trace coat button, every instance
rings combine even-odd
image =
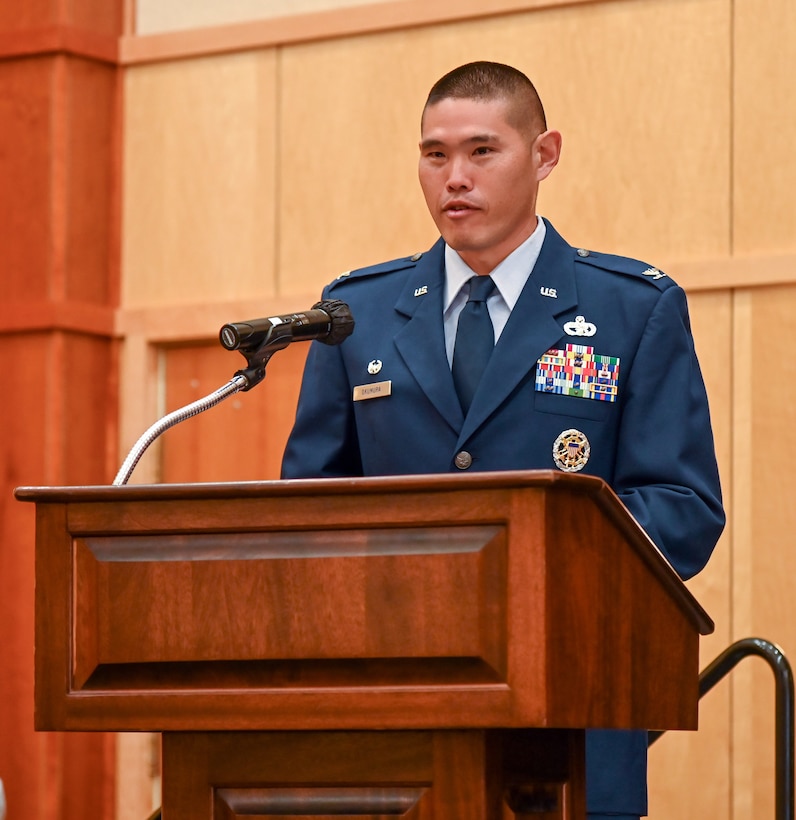
[[[460,451],[455,457],[454,462],[456,467],[461,470],[466,470],[472,465],[473,459],[470,453],[466,451]]]
[[[589,256],[590,255],[590,251],[586,249],[582,248],[578,248],[580,249],[577,249],[577,255],[584,258]]]

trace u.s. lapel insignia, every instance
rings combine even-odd
[[[566,472],[576,472],[582,470],[588,462],[590,455],[590,444],[585,434],[576,429],[569,429],[562,432],[554,441],[552,453],[554,462],[559,469]]]
[[[368,363],[367,368],[367,372],[372,375],[378,374],[381,370],[383,365],[382,360],[374,359]]]
[[[424,285],[419,287],[414,290],[414,296],[417,297],[428,294],[428,285]]]
[[[580,315],[573,320],[564,324],[564,331],[571,336],[579,336],[590,337],[595,335],[597,328],[593,323],[586,321],[584,316]]]
[[[551,298],[557,298],[557,292],[556,288],[549,287],[545,286],[541,286],[540,291],[541,295]]]

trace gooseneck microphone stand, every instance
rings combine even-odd
[[[138,440],[129,453],[112,484],[117,486],[126,484],[138,462],[150,445],[163,433],[171,427],[214,406],[230,396],[251,386],[245,376],[237,374],[222,387],[210,394],[165,416],[149,428]]]
[[[224,330],[235,326],[225,325],[220,332],[221,344],[228,349],[238,349],[247,361],[247,367],[237,371],[229,382],[210,394],[165,416],[149,428],[138,440],[129,453],[113,481],[114,486],[125,485],[140,459],[151,444],[170,427],[210,409],[232,395],[252,389],[265,378],[267,363],[276,352],[286,347],[294,340],[308,340],[314,337],[325,344],[334,345],[339,344],[353,332],[354,322],[347,304],[338,300],[324,300],[313,306],[314,311],[324,311],[329,317],[328,326],[310,336],[306,331],[308,323],[305,319],[306,314],[293,314],[288,321],[278,321],[270,325],[265,333],[258,335],[251,344],[231,340]]]

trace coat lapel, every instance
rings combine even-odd
[[[440,239],[418,262],[414,272],[407,280],[407,285],[395,305],[396,311],[407,317],[408,321],[395,337],[395,344],[407,367],[425,394],[440,414],[457,433],[462,426],[463,415],[446,356],[444,332],[442,320],[444,287],[444,243]]]
[[[528,280],[496,346],[461,430],[459,442],[463,443],[510,395],[518,385],[536,365],[538,359],[549,349],[558,342],[563,334],[562,323],[556,317],[572,309],[577,304],[574,251],[546,221],[547,234],[532,275]]]

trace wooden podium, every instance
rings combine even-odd
[[[441,476],[229,484],[18,489],[17,498],[37,503],[35,723],[37,730],[163,731],[163,820],[228,820],[235,818],[370,820],[494,820],[584,817],[584,727],[695,729],[697,724],[698,636],[712,631],[711,621],[609,488],[600,479],[544,471]]]

